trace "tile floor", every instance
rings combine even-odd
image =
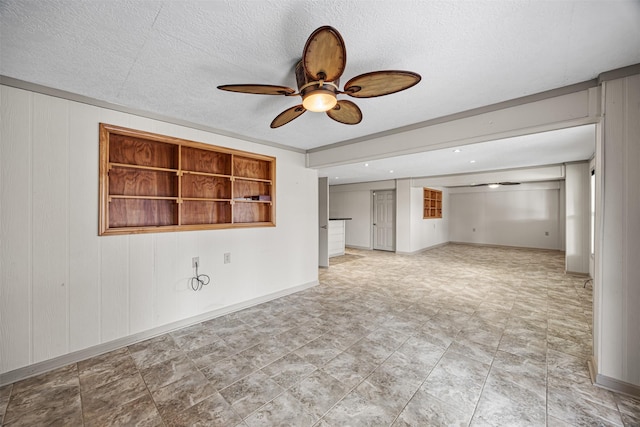
[[[509,426],[640,425],[640,401],[591,386],[586,361],[591,352],[591,287],[583,288],[583,279],[563,275],[563,255],[557,252],[450,245],[415,255],[350,250],[344,257],[333,258],[331,268],[320,271],[320,286],[167,334],[0,388],[0,418],[5,426],[62,425],[66,426],[155,425],[184,426],[413,426]]]

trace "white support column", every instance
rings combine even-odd
[[[604,105],[604,138],[599,148],[601,156],[596,163],[596,179],[600,186],[599,197],[600,206],[596,239],[596,260],[594,296],[594,371],[596,384],[640,396],[640,303],[640,167],[640,74],[603,82]]]
[[[590,189],[589,184],[589,162],[566,164],[565,194],[566,234],[566,272],[571,273],[589,274],[589,259],[590,255],[589,234],[590,215],[589,206]]]

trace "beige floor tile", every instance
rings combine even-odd
[[[640,425],[640,401],[592,386],[586,362],[592,353],[592,288],[583,288],[583,278],[564,275],[564,255],[558,252],[451,244],[413,255],[349,249],[344,257],[331,258],[331,268],[319,270],[319,286],[197,324],[0,388],[0,422],[4,425],[151,425],[248,427],[261,425],[330,426],[359,425],[427,426],[580,425]]]

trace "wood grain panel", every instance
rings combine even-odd
[[[43,95],[35,94],[33,106],[33,154],[32,158],[33,170],[33,266],[33,362],[39,362],[68,352],[68,267],[69,263],[68,252],[68,201],[69,175],[68,144],[69,132],[68,101]]]
[[[146,196],[178,197],[178,178],[175,173],[149,170],[138,170],[129,168],[113,167],[109,172],[109,190],[111,195]]]
[[[189,201],[185,200],[182,205],[182,224],[186,225],[199,224],[210,224],[231,223],[231,206],[229,202],[194,201]]]
[[[234,175],[236,176],[250,178],[267,180],[272,179],[270,167],[270,163],[263,160],[250,158],[234,155],[233,164]]]
[[[181,169],[188,171],[192,171],[227,175],[231,175],[231,155],[226,153],[219,153],[208,150],[202,150],[190,147],[182,147],[182,162]]]
[[[98,215],[98,189],[95,179],[86,179],[97,175],[98,163],[87,159],[98,159],[98,144],[88,144],[87,141],[97,141],[98,129],[95,119],[101,115],[100,108],[70,102],[70,115],[69,148],[69,319],[70,351],[80,350],[100,343],[100,240],[97,234],[96,219]]]
[[[109,152],[109,161],[113,163],[122,163],[163,168],[178,169],[178,147],[173,145],[115,134],[111,134]]]
[[[182,176],[182,197],[189,198],[208,198],[231,199],[231,183],[230,179],[226,178],[207,176],[188,174]]]
[[[248,197],[262,195],[271,195],[271,187],[268,183],[257,181],[253,181],[235,180],[233,186],[234,184],[234,198],[241,197]]]
[[[249,202],[235,202],[233,209],[233,222],[236,223],[265,222],[271,222],[271,207],[269,203]]]
[[[0,176],[0,192],[2,196],[0,207],[0,232],[2,236],[0,240],[0,257],[2,261],[0,272],[0,333],[2,340],[0,347],[0,372],[6,372],[32,363],[31,350],[32,327],[31,322],[31,296],[32,268],[31,249],[32,245],[31,230],[32,207],[31,194],[32,179],[31,174],[31,115],[32,93],[1,85],[0,90]]]
[[[128,227],[151,226],[161,226],[177,224],[177,205],[175,201],[170,200],[120,199],[114,198],[109,204],[109,228]]]

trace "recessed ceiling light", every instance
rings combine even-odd
[[[459,153],[462,151],[460,149],[456,149],[452,151],[455,153]]]
[[[367,167],[370,165],[367,163],[365,163],[364,166]]]
[[[471,160],[470,163],[472,164],[476,162],[475,160]]]
[[[336,180],[340,178],[336,176],[335,178]]]
[[[394,173],[394,171],[392,170],[390,170],[389,173]]]
[[[498,188],[500,185],[496,183],[492,183],[494,184],[489,184],[488,187],[492,189]]]

